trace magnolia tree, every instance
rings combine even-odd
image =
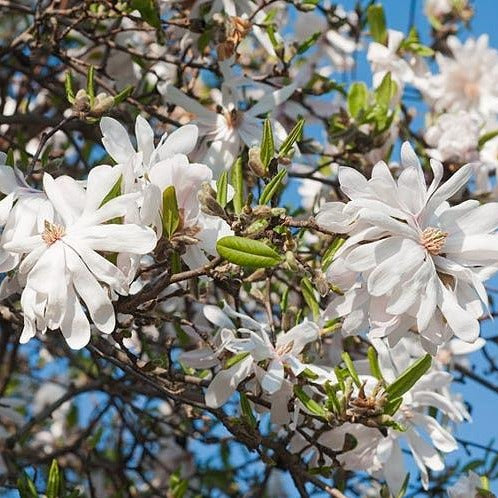
[[[383,4],[359,0],[351,11],[326,0],[100,0],[0,0],[0,227],[0,487],[2,496],[93,497],[308,496],[357,497],[448,496],[455,498],[491,497],[498,461],[493,442],[461,437],[462,426],[497,400],[492,276],[498,271],[498,51],[469,30],[475,8],[465,0],[427,0],[423,7],[406,1],[407,32],[389,29]],[[478,393],[473,407],[459,392],[467,384]],[[495,427],[482,430],[491,439]]]

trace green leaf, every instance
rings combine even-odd
[[[389,107],[392,98],[396,92],[396,84],[393,82],[390,71],[383,78],[381,83],[375,91],[376,100],[379,105],[383,107]]]
[[[218,240],[217,245],[217,252],[225,259],[240,266],[259,267],[271,267],[276,265],[282,261],[282,257],[272,248],[262,242],[237,236],[226,236]]]
[[[378,358],[376,350],[371,345],[368,349],[367,354],[371,372],[374,377],[379,380],[383,380],[383,378],[380,367],[378,362]]]
[[[227,203],[228,181],[228,171],[224,170],[217,181],[217,187],[216,200],[220,204],[224,209]]]
[[[327,414],[326,410],[319,404],[307,395],[304,391],[300,386],[294,386],[294,393],[301,402],[309,411],[315,415],[325,418]]]
[[[354,82],[350,87],[347,99],[347,105],[349,113],[353,118],[357,118],[360,112],[361,111],[366,109],[368,104],[368,88],[364,82]]]
[[[131,8],[139,11],[143,20],[153,27],[157,29],[161,29],[161,22],[158,8],[155,0],[131,0],[130,4]]]
[[[315,320],[319,317],[320,313],[320,308],[316,298],[314,290],[311,283],[309,279],[304,276],[301,280],[301,291],[304,299],[306,303],[310,309]]]
[[[361,382],[353,362],[350,356],[347,352],[343,352],[341,355],[342,360],[343,360],[348,371],[355,384],[358,388],[361,387]]]
[[[275,195],[280,189],[285,178],[287,174],[287,169],[281,169],[264,188],[259,201],[259,205],[264,205],[268,203]]]
[[[17,487],[21,498],[39,498],[37,493],[36,488],[33,482],[24,470],[23,472],[17,481]]]
[[[427,353],[424,357],[420,358],[411,365],[392,383],[386,388],[386,393],[391,400],[402,396],[412,388],[415,384],[429,369],[432,362],[432,357]]]
[[[234,163],[232,167],[231,174],[231,183],[234,188],[234,193],[233,204],[235,213],[238,214],[242,211],[244,204],[244,192],[243,177],[242,158],[238,157]]]
[[[386,45],[388,35],[386,27],[386,21],[383,7],[379,4],[375,4],[370,6],[367,11],[367,17],[368,23],[370,27],[370,35],[374,41]]]
[[[69,103],[72,104],[75,102],[75,96],[74,89],[72,73],[69,69],[65,74],[65,85],[66,97]]]
[[[46,492],[47,498],[59,498],[61,490],[61,477],[57,461],[56,459],[53,459],[51,465],[48,478]]]
[[[289,133],[286,138],[283,142],[280,148],[278,155],[279,157],[283,157],[287,156],[292,149],[293,145],[299,140],[301,139],[303,129],[305,121],[304,119],[300,119]]]
[[[108,193],[104,198],[101,203],[99,207],[101,207],[111,200],[121,195],[122,186],[123,178],[121,174],[120,176],[116,182]]]
[[[481,150],[485,143],[494,138],[498,135],[498,129],[496,129],[481,136],[478,141],[478,148]]]
[[[327,249],[322,259],[322,270],[325,272],[332,262],[337,251],[344,243],[346,239],[339,237],[335,237],[331,244]]]
[[[384,408],[384,412],[388,415],[393,415],[397,412],[401,405],[403,401],[403,397],[398,397],[400,398],[395,398],[387,402]]]
[[[5,162],[5,164],[13,167],[15,164],[14,156],[14,152],[12,148],[9,148]]]
[[[134,90],[134,86],[132,85],[126,85],[114,98],[114,104],[117,105],[123,102],[124,101],[132,94]]]
[[[249,356],[250,352],[239,352],[227,360],[224,365],[224,369],[227,369],[233,366],[241,361],[248,356]]]
[[[297,48],[297,54],[302,54],[311,48],[316,42],[320,37],[322,35],[322,31],[318,31],[313,34],[304,40]]]
[[[267,168],[270,162],[273,158],[275,153],[274,139],[270,119],[265,119],[263,127],[262,141],[261,145],[260,154],[260,158],[263,165]]]
[[[251,427],[256,428],[257,424],[257,421],[252,410],[248,399],[245,393],[240,393],[240,400],[241,408],[243,416],[244,417]]]
[[[162,198],[163,202],[162,211],[162,221],[163,231],[166,235],[168,239],[173,235],[180,225],[180,218],[175,188],[174,186],[168,186],[163,192]]]
[[[90,101],[90,105],[93,106],[95,97],[95,68],[92,64],[88,69],[87,76],[87,87],[86,92],[88,96]]]

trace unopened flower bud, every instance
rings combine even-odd
[[[95,99],[94,105],[91,110],[91,115],[97,117],[101,115],[113,107],[114,103],[114,97],[110,96],[105,93],[100,93]]]
[[[319,270],[315,270],[314,277],[313,281],[317,289],[321,296],[326,296],[330,291],[330,286],[324,274],[324,273]]]
[[[201,189],[198,193],[198,199],[201,205],[201,210],[205,213],[209,215],[218,217],[225,218],[226,214],[222,206],[217,202],[216,197],[216,193],[209,184],[208,182],[204,182]]]
[[[248,154],[249,156],[248,165],[251,170],[256,176],[261,177],[266,176],[267,172],[265,167],[261,160],[260,155],[261,151],[259,147],[251,147]]]
[[[76,94],[74,103],[73,104],[73,109],[77,112],[82,113],[86,113],[90,111],[90,101],[89,97],[84,89],[80,89]]]
[[[288,250],[285,254],[285,259],[288,266],[291,271],[295,271],[295,272],[299,271],[300,267],[299,268],[299,263],[295,257],[293,252],[289,251]]]

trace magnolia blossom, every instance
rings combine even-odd
[[[354,296],[343,295],[341,317],[348,313],[360,313],[358,324],[364,324],[363,316],[373,315],[375,320],[369,319],[373,336],[382,337],[394,331],[403,333],[408,330],[420,334],[426,346],[442,344],[454,334],[464,341],[474,342],[479,334],[479,320],[487,303],[487,294],[482,282],[497,271],[498,205],[493,203],[482,205],[472,199],[451,207],[447,201],[465,186],[472,172],[471,164],[463,167],[441,185],[443,170],[441,163],[432,159],[433,182],[427,187],[421,165],[409,144],[405,143],[402,148],[402,172],[396,182],[385,162],[376,163],[369,181],[353,168],[339,168],[340,189],[350,198],[349,204],[335,203],[324,204],[317,217],[318,223],[331,230],[350,231],[350,237],[339,250],[328,272],[329,278],[337,283],[337,278],[354,290]]]
[[[196,115],[196,120],[202,140],[196,157],[211,168],[215,174],[231,167],[237,156],[241,151],[244,144],[249,147],[259,144],[262,134],[262,119],[257,117],[272,111],[279,105],[289,99],[296,87],[292,84],[286,86],[268,93],[246,111],[239,108],[239,103],[243,100],[238,88],[225,79],[221,92],[212,90],[211,94],[217,106],[217,110],[211,110],[170,84],[159,85],[159,91],[163,95],[165,102],[175,104]],[[272,123],[277,140],[282,141],[286,138],[286,131],[275,119]],[[228,74],[229,70],[225,65],[225,70]]]
[[[465,163],[479,160],[479,156],[478,145],[481,127],[481,120],[475,115],[465,111],[446,113],[438,117],[435,123],[428,127],[424,137],[428,145],[433,148],[428,151],[430,156],[440,161],[451,161],[459,163]]]
[[[204,164],[190,162],[187,156],[195,150],[199,131],[195,125],[184,125],[168,135],[164,133],[156,147],[154,143],[154,131],[146,120],[138,115],[135,127],[137,151],[133,146],[126,130],[117,120],[105,117],[101,119],[101,128],[104,136],[102,141],[112,158],[123,165],[124,189],[125,193],[136,192],[140,195],[137,201],[140,205],[140,223],[149,226],[153,226],[159,240],[163,234],[162,216],[163,210],[163,193],[167,187],[174,187],[180,218],[179,226],[175,234],[184,235],[198,243],[189,245],[182,257],[191,268],[196,268],[208,262],[205,253],[217,256],[216,243],[219,238],[233,233],[225,220],[202,212],[198,196],[203,184],[212,182],[212,170]],[[133,222],[138,221],[132,217],[129,221]]]
[[[132,144],[127,131],[117,120],[109,117],[103,117],[100,122],[100,127],[103,135],[102,142],[108,153],[117,163],[126,164],[130,162],[134,165],[134,175],[140,177],[149,171],[152,166],[158,162],[172,157],[176,154],[182,154],[187,155],[191,153],[196,145],[198,138],[198,131],[195,125],[186,125],[179,128],[170,134],[164,133],[160,139],[158,145],[154,145],[154,132],[151,126],[142,116],[138,115],[135,124],[135,134],[137,149]]]
[[[425,92],[437,112],[466,110],[479,112],[484,116],[492,116],[498,112],[498,51],[488,47],[488,35],[482,35],[477,39],[468,38],[464,44],[457,37],[449,36],[447,42],[453,57],[445,56],[440,53],[435,54],[438,63],[440,72],[432,77]]]
[[[475,497],[480,496],[478,493],[478,489],[482,487],[481,479],[475,472],[469,471],[468,475],[462,475],[454,485],[449,487],[447,491],[448,491],[449,498],[467,498],[475,496]]]
[[[236,390],[239,384],[254,372],[264,393],[272,396],[272,401],[279,398],[279,394],[284,394],[284,398],[289,398],[292,391],[286,396],[283,390],[288,391],[284,367],[288,367],[296,377],[307,368],[319,370],[319,376],[323,371],[312,365],[302,363],[299,357],[305,347],[319,338],[319,329],[317,325],[306,320],[288,331],[278,334],[275,345],[270,341],[270,326],[266,323],[261,323],[245,315],[236,312],[226,304],[222,310],[216,306],[204,306],[204,314],[209,321],[220,328],[219,337],[219,347],[215,350],[209,347],[199,350],[182,354],[181,359],[187,365],[199,368],[205,368],[219,364],[218,357],[227,352],[237,355],[238,360],[235,364],[219,371],[210,383],[206,393],[207,406],[218,407],[224,404]],[[242,328],[237,328],[234,322],[238,317],[241,321]]]
[[[0,192],[6,196],[0,201],[0,225],[3,229],[0,239],[0,272],[7,272],[18,266],[20,255],[5,250],[3,246],[10,241],[30,236],[36,232],[37,228],[43,225],[44,219],[51,219],[53,215],[53,209],[46,196],[43,192],[34,189],[27,184],[21,172],[16,168],[5,165],[6,155],[0,151]]]
[[[127,294],[127,284],[125,275],[99,252],[126,252],[145,254],[153,250],[156,244],[156,238],[152,229],[132,224],[107,223],[124,215],[136,201],[136,194],[121,195],[103,204],[104,200],[121,175],[121,167],[97,166],[90,171],[85,189],[73,179],[66,177],[64,187],[68,187],[72,195],[71,200],[64,196],[62,185],[45,172],[43,179],[44,190],[53,208],[53,217],[46,219],[35,235],[15,239],[5,244],[3,249],[25,255],[19,267],[19,276],[27,281],[21,297],[21,304],[24,314],[24,327],[20,341],[25,344],[37,331],[45,332],[47,328],[53,330],[60,328],[69,346],[75,349],[83,348],[90,340],[90,324],[79,299],[84,302],[93,322],[101,332],[110,333],[114,330],[115,322],[114,309],[106,289],[102,287],[101,282],[119,294]]]

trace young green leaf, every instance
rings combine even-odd
[[[274,156],[275,152],[274,139],[270,119],[265,119],[263,127],[262,141],[261,145],[260,154],[260,158],[263,165],[267,168],[271,160]]]
[[[116,182],[108,193],[104,198],[101,203],[102,204],[98,207],[101,207],[111,200],[121,195],[122,186],[123,178],[121,174],[120,176]]]
[[[357,387],[361,387],[361,382],[353,362],[350,356],[347,352],[343,352],[341,355],[342,360],[343,360],[348,371],[353,381]]]
[[[377,104],[383,107],[388,107],[395,92],[395,82],[393,82],[390,71],[383,78],[381,83],[375,91],[375,93]]]
[[[281,169],[264,188],[259,201],[259,205],[264,205],[268,203],[275,195],[280,189],[285,178],[287,174],[287,170]]]
[[[344,243],[346,239],[340,237],[336,237],[327,249],[322,259],[322,270],[325,272],[332,262],[337,251]]]
[[[72,73],[69,69],[65,74],[65,85],[66,97],[69,103],[72,104],[75,102],[75,96],[74,89]]]
[[[238,157],[234,163],[232,167],[231,174],[231,183],[234,188],[233,206],[236,214],[238,214],[241,212],[244,205],[244,192],[243,179],[242,158]]]
[[[217,187],[216,200],[220,204],[224,209],[227,203],[228,183],[228,170],[224,170],[217,181]]]
[[[178,228],[180,223],[180,218],[175,189],[174,186],[168,186],[163,192],[162,198],[163,202],[162,211],[162,221],[163,231],[167,238],[170,238]]]
[[[114,104],[117,105],[123,102],[124,101],[132,94],[134,90],[134,86],[132,85],[126,85],[114,98]]]
[[[282,261],[282,257],[272,248],[262,242],[237,236],[226,236],[218,240],[217,245],[217,252],[225,259],[240,266],[257,267],[271,267],[277,265]]]
[[[301,280],[301,291],[304,299],[306,303],[312,312],[313,318],[316,320],[319,316],[320,312],[320,308],[317,300],[315,296],[315,292],[311,283],[308,278],[304,277]]]
[[[353,118],[357,118],[360,112],[361,111],[366,109],[368,104],[368,88],[364,82],[354,82],[351,86],[348,94],[347,101],[347,105],[349,113]]]
[[[21,498],[38,498],[38,493],[37,493],[35,485],[28,475],[24,470],[21,475],[17,481],[17,487]]]
[[[305,122],[304,119],[300,119],[289,133],[286,138],[283,142],[279,150],[278,156],[283,157],[287,156],[292,149],[293,145],[301,138],[304,125]]]
[[[367,17],[368,23],[370,27],[370,34],[373,40],[378,43],[386,45],[388,35],[386,27],[386,21],[383,7],[379,4],[375,4],[370,6],[367,11]]]
[[[376,351],[371,345],[368,349],[367,354],[371,372],[374,377],[379,380],[383,380],[383,377],[380,368]]]
[[[92,65],[90,65],[87,72],[87,87],[86,92],[88,96],[90,101],[90,105],[93,106],[95,97],[95,67]]]
[[[227,369],[233,366],[241,361],[245,358],[251,353],[248,352],[240,352],[231,357],[225,362],[224,369]]]
[[[294,393],[304,406],[308,410],[315,415],[325,418],[327,413],[325,409],[319,404],[307,395],[304,391],[300,386],[294,386]]]
[[[240,400],[241,408],[243,416],[249,424],[250,426],[254,428],[257,426],[257,422],[252,409],[250,405],[249,401],[245,393],[240,393]]]
[[[493,131],[486,133],[479,138],[478,143],[478,148],[481,150],[485,143],[494,138],[498,135],[498,129],[493,130]]]
[[[14,152],[12,148],[9,148],[5,162],[5,164],[13,167],[15,164],[14,156]]]
[[[59,498],[61,490],[61,476],[58,465],[57,460],[53,458],[51,465],[47,482],[47,486],[46,493],[47,498]]]
[[[159,29],[161,28],[161,22],[158,7],[155,0],[131,0],[130,5],[133,10],[135,9],[139,11],[142,18],[145,21],[154,28]]]
[[[297,48],[297,54],[302,54],[304,53],[312,47],[320,37],[322,34],[321,30],[313,34],[304,40]]]
[[[415,384],[429,369],[432,362],[431,355],[427,354],[416,361],[411,365],[392,383],[386,388],[386,393],[390,399],[393,399],[401,397],[412,388]]]

